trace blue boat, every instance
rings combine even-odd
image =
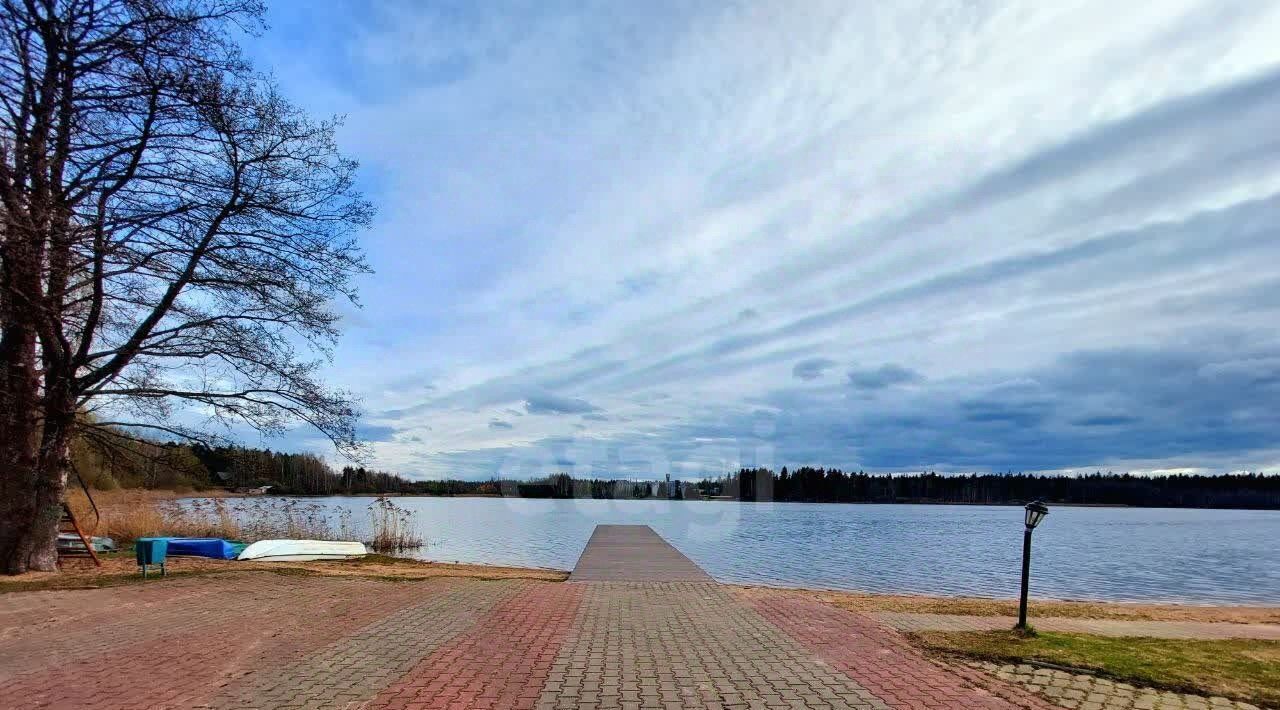
[[[168,556],[196,556],[217,559],[235,559],[246,546],[244,543],[238,543],[219,538],[167,538],[168,542],[167,551]]]

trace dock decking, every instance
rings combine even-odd
[[[646,525],[597,525],[569,578],[569,582],[713,582],[712,577]]]

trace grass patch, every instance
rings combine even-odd
[[[1043,632],[1030,636],[1001,632],[923,632],[912,636],[931,650],[987,660],[1007,662],[1039,661],[1092,670],[1103,676],[1135,684],[1185,692],[1230,697],[1266,706],[1280,706],[1280,641],[1249,640],[1245,639],[1192,641],[1131,637],[1114,638],[1090,635]]]

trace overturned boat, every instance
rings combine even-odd
[[[367,554],[367,550],[362,542],[345,541],[301,540],[279,539],[258,541],[247,546],[238,556],[237,560],[272,561],[292,561],[339,560],[361,557]]]
[[[57,536],[56,547],[59,552],[83,552],[86,545],[78,533],[61,533]],[[108,537],[91,536],[89,540],[94,552],[117,552],[118,548],[114,540]]]
[[[171,537],[167,539],[167,555],[172,556],[192,556],[231,560],[236,558],[247,546],[245,544],[218,538],[183,538]]]

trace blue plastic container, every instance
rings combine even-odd
[[[135,549],[137,564],[141,567],[143,578],[147,577],[149,565],[159,565],[163,576],[167,576],[166,561],[168,546],[168,538],[140,538],[135,541]]]

